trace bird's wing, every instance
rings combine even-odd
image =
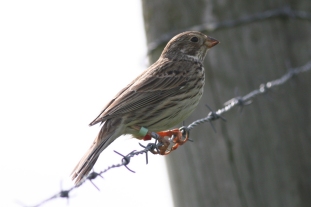
[[[161,62],[157,62],[154,64],[147,70],[138,77],[118,94],[102,111],[99,115],[90,125],[96,124],[100,122],[103,122],[107,119],[118,116],[121,116],[130,112],[154,105],[163,101],[167,97],[177,93],[187,82],[190,78],[187,72],[193,70],[193,67],[199,67],[199,66],[188,61],[174,61],[162,60]],[[157,67],[157,70],[154,68]]]

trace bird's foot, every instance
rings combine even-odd
[[[163,144],[163,145],[159,147],[159,151],[152,152],[155,154],[167,155],[171,153],[171,152],[175,150],[181,145],[188,141],[189,137],[189,131],[187,131],[185,127],[181,127],[179,130],[178,128],[174,129],[165,131],[158,132],[159,137],[158,141]],[[169,148],[170,144],[171,146],[171,141],[173,143],[172,147]]]
[[[182,145],[189,140],[189,130],[185,127],[182,127],[178,129],[178,128],[170,130],[157,132],[158,136],[159,134],[157,141],[161,143],[162,145],[157,148],[157,150],[150,151],[154,154],[167,155],[178,148],[181,144]],[[152,136],[151,135],[152,133],[148,131],[149,130],[143,127],[133,126],[132,127],[132,128],[138,131],[141,136],[142,134],[142,139],[146,141],[147,140],[151,140]]]

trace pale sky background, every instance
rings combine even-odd
[[[65,190],[73,185],[69,177],[72,170],[91,144],[99,130],[99,126],[89,127],[88,124],[96,117],[107,102],[121,89],[144,70],[148,65],[146,54],[146,45],[140,0],[96,1],[56,0],[52,1],[32,0],[25,1],[17,0],[0,1],[0,136],[1,140],[0,151],[1,175],[0,194],[0,206],[34,205],[60,191],[61,186]],[[43,205],[44,207],[53,206],[125,206],[172,207],[172,203],[164,157],[149,154],[149,165],[145,165],[145,156],[141,155],[132,160],[129,167],[137,173],[131,173],[126,168],[113,169],[104,175],[104,179],[98,178],[93,182],[100,188],[100,192],[89,182],[72,192],[69,200],[59,198]],[[99,171],[118,163],[122,160],[113,150],[126,154],[134,150],[141,150],[136,139],[120,138],[109,147],[102,154],[95,167],[95,171]]]

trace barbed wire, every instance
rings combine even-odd
[[[294,10],[289,6],[283,7],[258,13],[253,14],[241,17],[241,18],[233,20],[227,20],[220,22],[214,22],[197,25],[181,30],[175,30],[162,35],[157,39],[151,42],[147,46],[148,50],[148,54],[152,53],[155,50],[160,46],[167,43],[172,37],[181,32],[186,31],[194,31],[207,32],[207,33],[222,29],[235,27],[247,24],[274,18],[278,18],[283,19],[285,18],[302,20],[311,21],[311,12],[299,11]]]
[[[237,106],[243,106],[251,104],[253,98],[261,94],[263,94],[273,87],[281,85],[285,83],[289,80],[295,76],[300,73],[306,72],[311,70],[311,61],[300,67],[294,68],[289,69],[289,71],[281,77],[275,80],[260,84],[259,88],[252,91],[244,96],[235,97],[224,103],[224,107],[215,111],[211,110],[211,112],[204,118],[195,121],[183,129],[189,131],[193,129],[197,126],[204,123],[214,121],[218,119],[225,119],[221,115],[226,112]],[[131,172],[135,172],[128,167],[132,157],[144,154],[146,155],[146,164],[148,164],[148,152],[158,151],[158,148],[162,146],[162,143],[158,142],[159,135],[153,131],[150,136],[155,139],[155,143],[149,143],[146,147],[140,143],[138,144],[144,149],[137,151],[135,150],[126,155],[123,155],[115,150],[114,152],[122,157],[121,163],[112,165],[103,170],[99,172],[92,172],[87,176],[77,185],[70,188],[66,190],[63,190],[44,200],[38,204],[32,207],[37,207],[41,206],[45,203],[54,199],[59,198],[65,198],[69,199],[71,192],[82,185],[87,181],[90,181],[99,191],[99,189],[92,181],[98,177],[98,176],[102,177],[102,175],[113,168],[125,167]]]
[[[224,103],[225,107],[224,107],[220,109],[215,112],[211,111],[210,114],[206,117],[202,119],[197,120],[190,124],[187,128],[190,130],[192,129],[200,124],[207,122],[216,120],[220,118],[225,119],[220,116],[224,113],[230,110],[236,106],[244,106],[248,105],[252,103],[251,99],[261,94],[263,94],[273,87],[284,84],[286,82],[297,74],[311,70],[311,61],[308,62],[308,63],[303,66],[296,68],[291,68],[288,72],[278,79],[261,84],[260,83],[259,89],[256,89],[252,91],[244,96],[235,97]]]
[[[254,90],[244,96],[235,97],[224,103],[224,107],[215,111],[214,111],[207,105],[211,112],[205,117],[195,121],[186,127],[182,127],[187,131],[190,131],[199,125],[207,122],[211,123],[219,118],[225,120],[221,115],[226,112],[237,106],[243,107],[252,103],[251,99],[260,94],[263,94],[273,87],[284,84],[286,82],[297,74],[311,70],[311,60],[308,63],[301,67],[289,69],[288,72],[278,79],[262,84],[260,84],[259,89]],[[210,32],[225,28],[235,27],[241,25],[273,18],[290,18],[311,21],[311,13],[292,10],[290,6],[268,11],[247,16],[234,20],[228,20],[217,23],[209,23],[200,25],[196,25],[186,30],[194,30],[204,32]],[[90,181],[98,190],[99,188],[92,181],[98,177],[102,177],[103,174],[114,168],[126,167],[131,172],[135,172],[128,167],[132,158],[145,153],[146,159],[146,164],[148,164],[148,152],[152,152],[159,151],[159,147],[161,147],[163,143],[158,142],[159,136],[156,132],[151,132],[151,136],[155,139],[155,143],[150,143],[145,146],[139,143],[139,145],[144,149],[140,150],[135,150],[126,155],[123,155],[115,150],[114,152],[122,157],[121,162],[110,166],[99,172],[92,172],[87,176],[78,184],[66,190],[62,190],[48,198],[31,207],[39,207],[52,200],[59,198],[64,198],[69,199],[72,191],[81,186],[87,181]],[[182,31],[175,31],[163,35],[153,42],[148,44],[148,53],[149,53],[156,49],[161,45],[167,42],[173,36]],[[215,131],[213,124],[212,126]]]

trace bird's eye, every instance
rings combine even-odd
[[[194,36],[195,37],[193,37],[189,40],[193,42],[198,42],[199,39],[198,38]]]

